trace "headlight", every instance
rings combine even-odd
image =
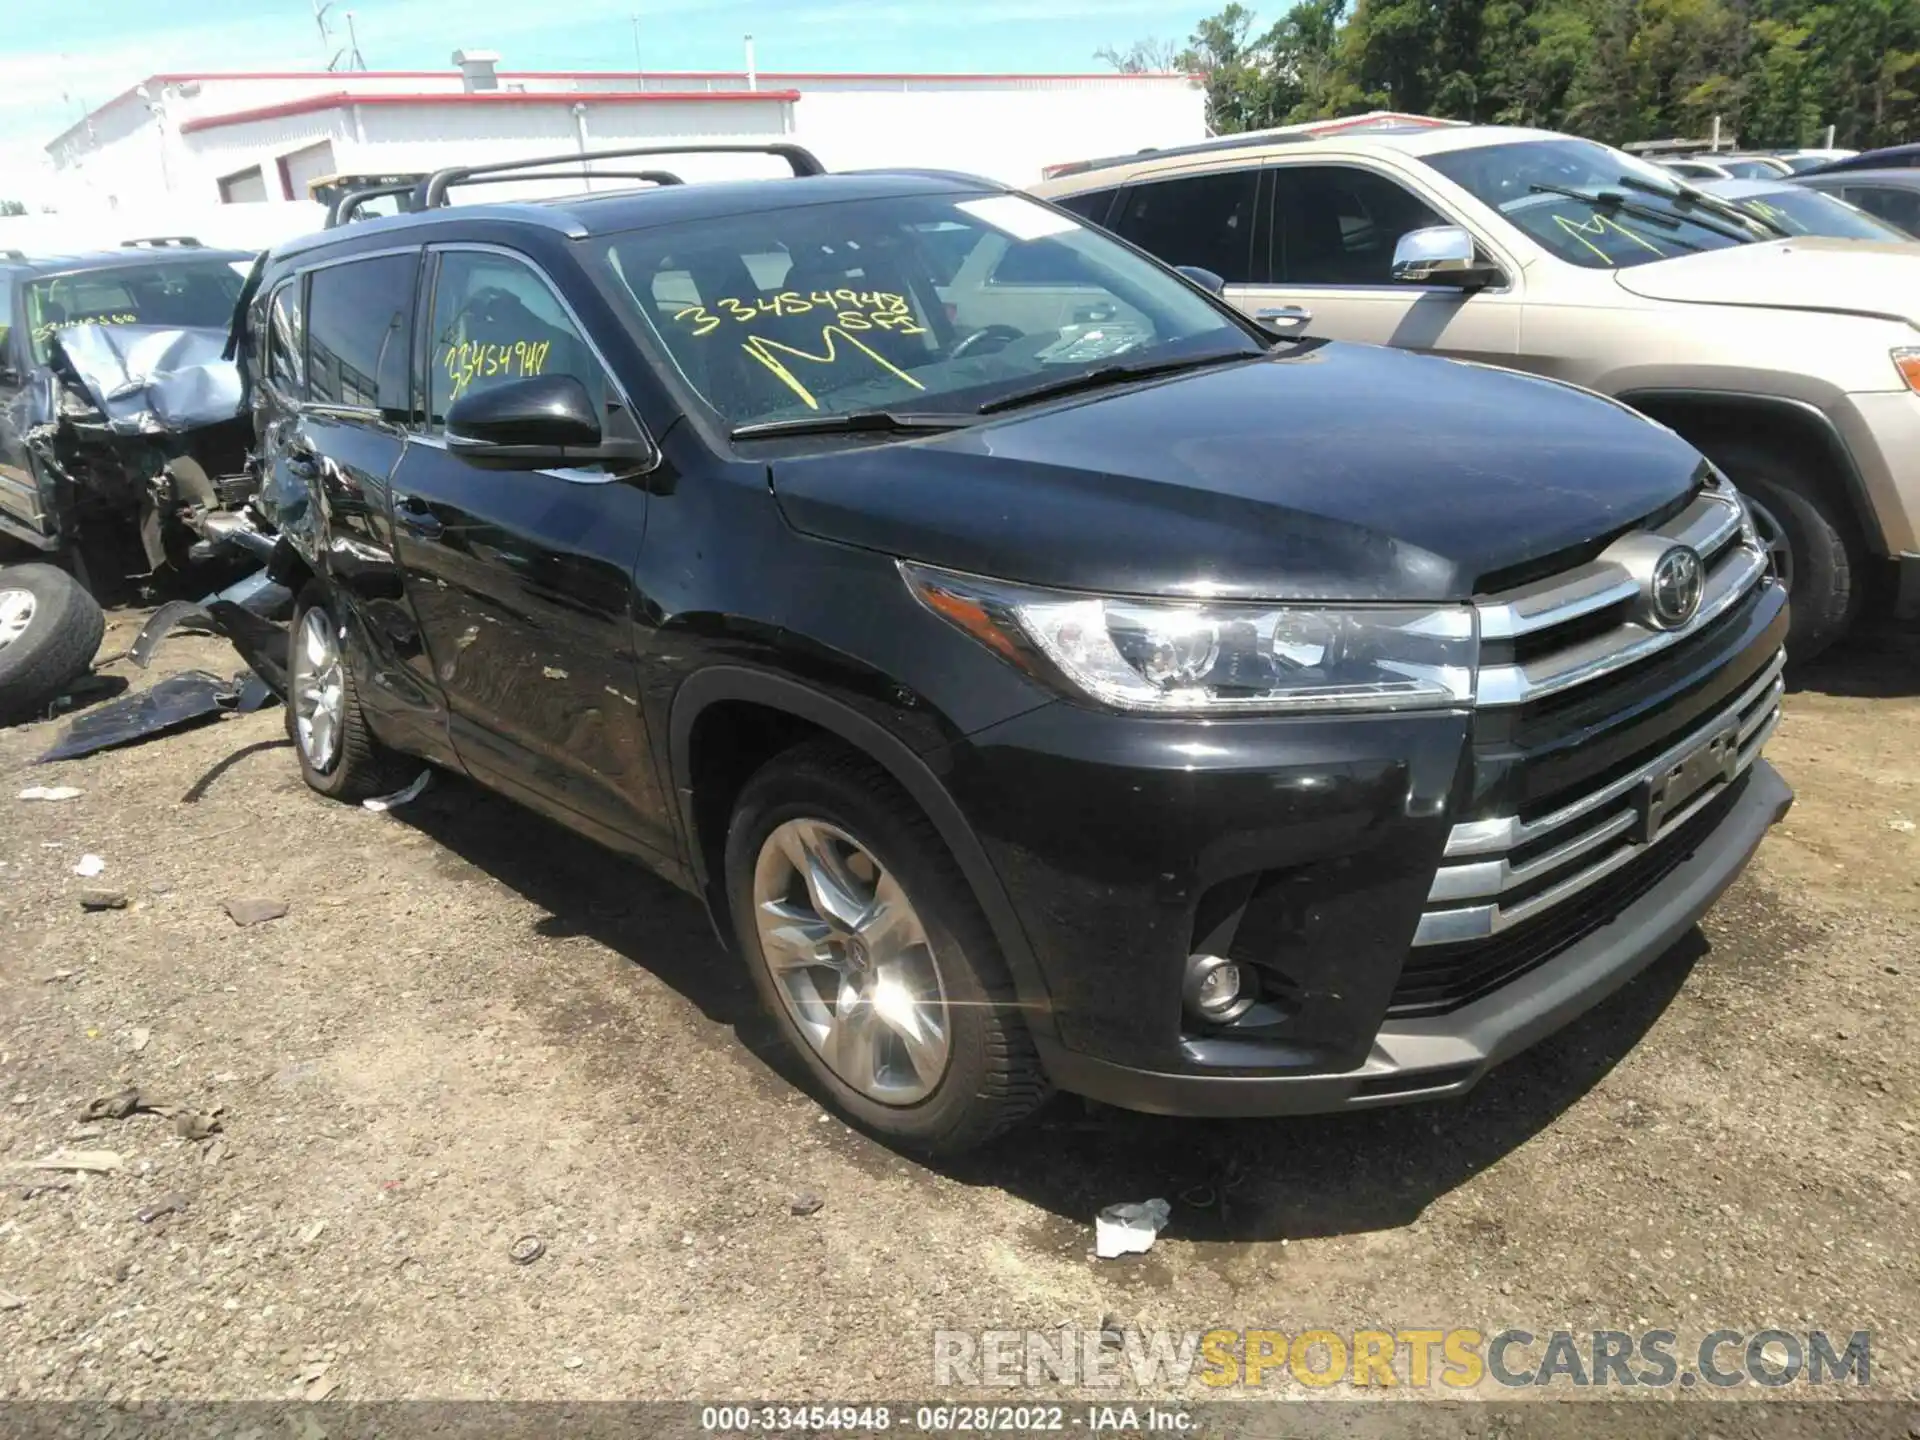
[[[1093,700],[1122,710],[1182,714],[1401,710],[1470,705],[1478,653],[1473,612],[1466,606],[1363,605],[1339,606],[1148,600],[1053,591],[956,574],[901,561],[901,575],[926,608],[1032,674],[1059,679]]]

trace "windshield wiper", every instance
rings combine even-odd
[[[763,436],[881,432],[934,432],[960,428],[976,422],[972,414],[868,410],[836,414],[823,414],[748,423],[734,428],[729,432],[732,439],[758,438]]]
[[[978,414],[990,414],[1090,389],[1236,361],[1260,358],[1264,352],[1234,351],[1211,353],[1161,361],[1104,365],[1038,384],[991,400],[980,406]]]
[[[1683,184],[1673,192],[1665,191],[1655,184],[1631,175],[1621,175],[1618,184],[1639,192],[1668,198],[1684,208],[1701,206],[1745,224],[1762,227],[1782,237],[1792,238],[1793,231],[1759,214],[1748,211],[1728,200]],[[1705,228],[1718,231],[1717,227],[1690,214],[1689,219]],[[1722,230],[1732,238],[1745,239],[1749,237]]]

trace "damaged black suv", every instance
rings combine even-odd
[[[182,571],[208,543],[199,521],[246,501],[251,485],[247,451],[251,438],[237,368],[222,354],[252,254],[210,249],[187,237],[160,237],[97,253],[32,256],[0,251],[0,534],[56,560],[103,598],[125,591],[129,582],[166,570]]]
[[[701,897],[819,1088],[859,1123],[903,1145],[945,1151],[977,1143],[1027,1114],[1053,1086],[1150,1111],[1235,1115],[1331,1110],[1455,1093],[1630,979],[1683,933],[1738,873],[1791,796],[1758,751],[1776,722],[1787,608],[1738,493],[1683,440],[1621,407],[1556,383],[1428,357],[1267,335],[1197,283],[1058,209],[970,177],[924,171],[825,175],[804,151],[774,146],[795,176],[449,208],[445,192],[474,173],[434,176],[416,213],[347,226],[273,250],[257,275],[248,341],[275,577],[297,595],[286,654],[290,730],[308,783],[345,799],[396,786],[425,756],[617,848]]]

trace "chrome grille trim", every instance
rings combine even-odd
[[[1680,642],[1708,626],[1735,605],[1767,574],[1767,555],[1746,523],[1744,506],[1729,486],[1706,489],[1678,515],[1645,533],[1694,549],[1707,565],[1707,579],[1698,610],[1688,623],[1669,631],[1630,618],[1596,636],[1570,637],[1564,647],[1530,659],[1482,664],[1476,684],[1476,704],[1493,708],[1529,703],[1602,678]],[[1476,602],[1482,641],[1501,642],[1541,634],[1636,599],[1641,591],[1623,565],[1605,555],[1583,566]]]
[[[1779,651],[1737,699],[1651,761],[1531,823],[1514,816],[1455,824],[1445,847],[1445,858],[1480,857],[1463,864],[1444,864],[1437,870],[1412,944],[1422,946],[1485,939],[1543,913],[1623,867],[1669,837],[1749,769],[1779,721],[1785,654]],[[1683,760],[1729,725],[1737,725],[1732,774],[1708,784],[1677,813],[1662,817],[1659,831],[1647,842],[1630,837],[1641,818],[1633,796],[1640,785]],[[1565,871],[1561,879],[1536,893],[1505,905],[1500,898],[1515,889]],[[1515,864],[1511,853],[1536,841],[1557,840],[1547,851]]]

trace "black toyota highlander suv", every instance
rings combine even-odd
[[[408,755],[459,771],[625,853],[701,897],[817,1084],[856,1121],[904,1146],[953,1151],[1018,1121],[1054,1087],[1149,1111],[1244,1116],[1357,1107],[1454,1093],[1626,982],[1697,920],[1791,801],[1759,750],[1776,722],[1787,608],[1737,494],[1688,444],[1618,405],[1549,381],[1400,352],[1269,336],[1187,277],[1060,210],[974,178],[930,171],[824,175],[804,150],[774,146],[793,178],[653,186],[536,203],[446,204],[471,171],[425,181],[417,212],[346,225],[275,249],[255,272],[246,342],[276,578],[291,588],[289,724],[307,782],[327,796],[364,797],[409,777]]]

